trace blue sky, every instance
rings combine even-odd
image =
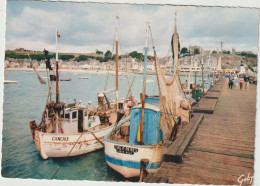
[[[154,43],[160,57],[170,55],[169,48],[174,26],[174,14],[175,10],[179,10],[177,19],[177,23],[181,47],[187,47],[190,45],[198,45],[205,49],[220,49],[220,42],[224,41],[224,49],[231,51],[232,47],[238,50],[250,50],[257,53],[258,37],[258,13],[257,9],[241,8],[197,7],[186,7],[151,5],[124,5],[93,3],[47,2],[19,1],[7,1],[6,28],[6,49],[23,48],[37,50],[42,50],[45,48],[51,51],[55,51],[55,31],[57,27],[61,35],[59,46],[60,51],[65,52],[92,52],[98,49],[104,51],[113,49],[113,43],[115,36],[115,15],[119,15],[120,49],[120,53],[130,52],[134,50],[141,52],[143,51],[145,41],[145,23],[148,19],[151,25]],[[149,53],[152,54],[152,49]]]

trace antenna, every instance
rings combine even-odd
[[[221,40],[221,50],[223,50],[223,42]]]
[[[177,13],[181,11],[179,10],[175,10],[175,24],[177,21]]]

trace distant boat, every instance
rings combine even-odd
[[[79,79],[90,79],[87,77],[79,77]]]
[[[4,84],[17,83],[19,81],[8,80],[4,80]]]
[[[71,78],[62,78],[64,79],[60,79],[60,81],[71,81]]]

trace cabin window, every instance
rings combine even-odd
[[[71,119],[70,118],[70,113],[63,110],[61,112],[61,118]]]
[[[66,113],[65,116],[65,118],[70,119],[70,113]]]
[[[77,111],[73,112],[72,113],[72,119],[76,119],[77,117]]]
[[[123,109],[123,103],[118,103],[118,109]]]

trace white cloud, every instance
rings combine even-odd
[[[55,50],[55,29],[58,28],[61,34],[60,45],[60,49],[65,52],[90,52],[96,49],[105,51],[112,50],[115,33],[115,15],[119,15],[120,29],[120,41],[122,45],[123,53],[135,50],[140,52],[143,51],[145,39],[145,21],[150,20],[154,42],[157,52],[160,56],[171,55],[168,51],[174,27],[174,10],[180,10],[177,22],[181,45],[181,47],[192,45],[199,45],[206,49],[217,49],[220,45],[220,41],[224,41],[224,48],[231,50],[232,47],[242,50],[250,50],[257,51],[258,29],[258,11],[254,9],[202,7],[183,7],[169,6],[139,5],[124,5],[88,3],[40,2],[7,2],[7,21],[6,48],[12,49],[22,47],[30,49],[41,50],[45,47],[51,50]]]

